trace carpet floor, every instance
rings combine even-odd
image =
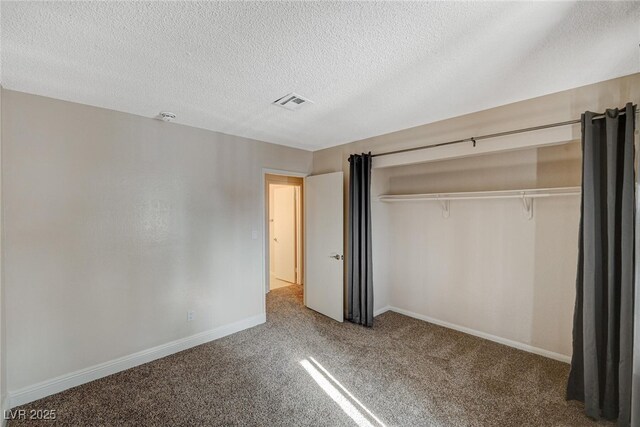
[[[571,426],[610,425],[595,422],[583,415],[579,404],[564,401],[564,389],[569,367],[565,364],[391,312],[380,315],[371,329],[347,323],[340,324],[302,306],[302,287],[295,285],[270,291],[267,298],[267,323],[250,329],[86,384],[23,406],[18,409],[56,409],[56,425],[99,426],[367,426]],[[50,422],[11,421],[9,426],[54,424]]]

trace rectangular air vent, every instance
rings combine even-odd
[[[295,93],[291,93],[284,96],[273,102],[273,104],[293,111],[298,110],[304,106],[313,102],[308,99],[301,96]]]

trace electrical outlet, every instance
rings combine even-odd
[[[258,231],[256,230],[252,230],[252,238],[253,240],[257,240],[258,238]]]
[[[193,321],[195,317],[195,312],[193,311],[188,311],[187,314],[187,321]]]

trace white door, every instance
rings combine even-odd
[[[292,283],[296,283],[296,211],[295,190],[295,186],[275,186],[273,194],[273,208],[274,271],[276,278]]]
[[[305,285],[304,290],[305,306],[341,322],[343,321],[344,290],[343,279],[343,172],[338,172],[322,175],[312,176],[305,178],[304,197],[305,223]]]

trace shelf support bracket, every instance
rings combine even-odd
[[[445,218],[449,218],[450,216],[450,200],[440,200],[440,201],[442,208],[442,217]]]
[[[532,198],[528,198],[526,197],[526,193],[522,192],[521,195],[521,199],[523,206],[525,217],[530,221],[533,217],[533,200]]]

